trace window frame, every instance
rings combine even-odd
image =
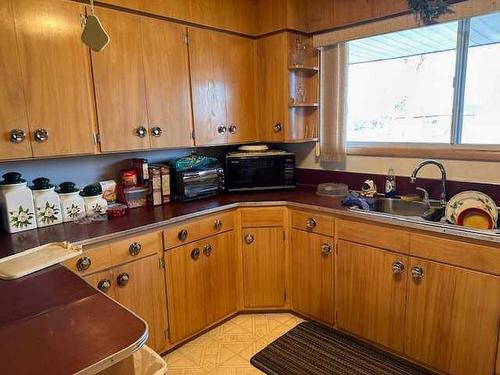
[[[461,144],[463,124],[463,117],[465,101],[465,95],[470,29],[472,16],[458,21],[455,72],[453,85],[454,91],[450,143],[411,143],[389,142],[368,142],[346,141],[346,151],[349,155],[372,156],[411,157],[422,158],[434,158],[464,160],[493,161],[500,161],[500,145],[488,144]]]

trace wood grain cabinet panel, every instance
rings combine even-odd
[[[284,207],[260,207],[258,208],[244,208],[240,209],[241,219],[241,224],[243,228],[248,227],[284,227]]]
[[[403,352],[405,336],[405,309],[406,301],[408,256],[406,256],[355,243],[339,240],[337,245],[336,288],[336,323],[338,328],[348,331],[398,352]],[[394,274],[393,269],[395,262],[399,262],[406,268],[400,273]]]
[[[34,156],[48,156],[95,153],[93,137],[95,122],[90,62],[88,49],[81,41],[81,17],[85,12],[84,6],[71,1],[51,0],[44,1],[34,0],[19,0],[13,2],[18,48],[31,137]],[[48,135],[38,138],[47,140],[38,141],[34,134],[37,129],[44,129]],[[21,107],[17,109],[22,112],[25,108]]]
[[[490,374],[494,373],[500,325],[500,278],[412,257],[410,259],[409,270],[418,267],[422,270],[422,278],[416,278],[409,275],[405,337],[405,354],[413,358],[450,374]]]
[[[202,29],[188,28],[192,93],[195,134],[195,142],[197,146],[245,142],[255,140],[255,60],[254,41],[250,39]]]
[[[291,236],[291,267],[292,289],[292,303],[293,309],[305,315],[321,321],[331,326],[334,324],[334,242],[332,237],[324,236],[295,229],[292,229]]]
[[[159,258],[156,254],[148,257],[119,266],[113,269],[113,280],[115,283],[115,288],[116,300],[134,312],[148,323],[149,337],[146,344],[155,350],[160,351],[166,347],[167,340],[166,331],[168,327],[166,303],[166,299],[165,282],[163,270],[159,265]],[[124,282],[125,278],[129,280]]]
[[[146,94],[151,148],[188,147],[193,145],[192,134],[192,118],[188,58],[188,51],[185,43],[186,27],[167,22],[150,19],[142,17],[143,56],[146,88]],[[161,134],[156,137],[155,128],[161,128]]]
[[[328,236],[334,236],[334,218],[330,216],[323,215],[311,212],[292,210],[291,213],[291,219],[292,227],[298,229],[305,230],[314,233],[322,234]]]
[[[267,307],[282,307],[285,303],[285,266],[286,262],[284,242],[284,231],[282,227],[261,228],[246,228],[242,230],[243,275],[244,297],[244,306],[248,308]]]
[[[0,83],[2,87],[0,91],[0,159],[11,159],[31,157],[32,156],[27,115],[27,110],[25,100],[17,46],[14,17],[12,6],[12,1],[5,0],[0,3]],[[25,133],[25,139],[19,143],[15,143],[10,140],[10,131],[17,129]]]
[[[96,14],[100,19],[110,37],[110,43],[102,52],[92,52],[92,57],[98,117],[102,151],[120,151],[146,149],[150,147],[150,139],[147,133],[148,124],[145,81],[142,57],[143,51],[141,32],[141,17],[108,9],[96,8]],[[138,136],[136,132],[139,127],[145,127],[146,133],[143,137]]]

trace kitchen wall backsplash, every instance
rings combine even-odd
[[[0,176],[8,172],[14,171],[21,173],[28,183],[29,186],[32,185],[32,180],[41,176],[49,178],[55,185],[65,181],[71,181],[76,183],[77,187],[81,187],[94,182],[113,179],[118,180],[120,171],[123,169],[130,168],[130,160],[133,158],[145,158],[151,163],[163,163],[189,154],[194,151],[205,155],[218,157],[222,162],[227,148],[221,147],[214,148],[183,149],[125,153],[95,155],[50,159],[24,160],[0,163]]]

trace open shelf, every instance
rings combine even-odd
[[[289,104],[289,108],[301,108],[305,107],[310,108],[315,108],[319,107],[319,103],[296,103],[294,104]]]
[[[288,68],[289,71],[297,71],[314,72],[312,73],[320,71],[318,66],[298,65],[290,65]]]

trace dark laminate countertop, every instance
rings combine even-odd
[[[19,279],[7,281],[0,280],[0,373],[13,375],[18,374],[70,374],[78,372],[94,373],[112,365],[111,359],[118,361],[130,355],[144,343],[147,337],[146,324],[136,316],[87,284],[84,280],[65,268],[57,265]]]

